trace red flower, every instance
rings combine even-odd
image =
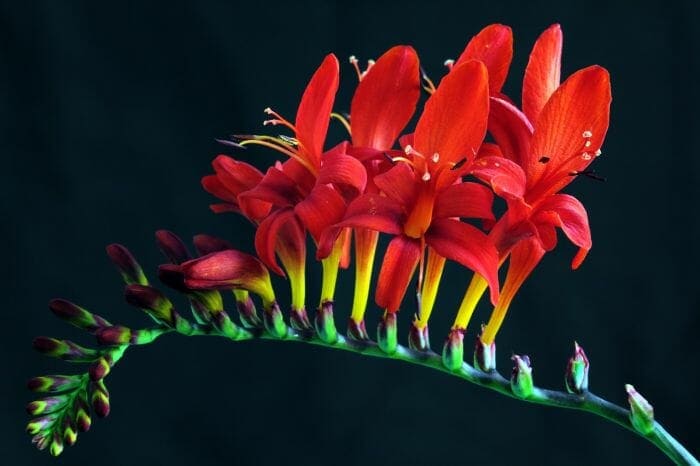
[[[554,248],[557,241],[555,228],[559,227],[580,250],[571,264],[574,269],[580,266],[592,244],[587,215],[583,205],[573,196],[557,193],[583,172],[598,155],[608,127],[611,96],[609,75],[604,68],[593,66],[580,70],[559,85],[562,37],[559,25],[554,25],[542,34],[531,53],[523,84],[523,113],[505,98],[492,97],[489,129],[499,147],[486,146],[471,173],[491,184],[495,192],[508,201],[508,209],[489,234],[499,250],[501,261],[510,255],[510,263],[499,301],[482,336],[484,343],[491,343],[516,292],[546,252]]]
[[[488,110],[488,79],[485,67],[480,62],[472,61],[459,66],[445,78],[426,104],[413,137],[414,144],[405,146],[405,156],[395,157],[396,166],[373,179],[382,194],[366,193],[349,204],[344,220],[335,226],[336,230],[344,227],[365,228],[394,235],[385,255],[379,277],[376,294],[376,303],[391,313],[397,311],[416,267],[422,258],[426,244],[431,253],[454,260],[486,276],[492,286],[492,297],[495,303],[498,293],[497,274],[497,252],[488,242],[486,235],[473,226],[461,222],[455,217],[492,218],[491,208],[492,194],[486,187],[475,183],[458,183],[462,171],[452,169],[466,157],[472,157],[481,144],[486,130]],[[333,228],[326,233],[332,237]]]

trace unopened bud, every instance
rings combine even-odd
[[[127,327],[119,325],[103,328],[97,331],[95,335],[99,344],[107,346],[114,345],[121,345],[133,343],[133,333],[131,329]]]
[[[110,409],[110,405],[109,394],[102,380],[91,382],[92,393],[91,400],[92,406],[96,415],[103,418],[109,415]]]
[[[264,325],[266,329],[271,335],[281,339],[286,338],[288,330],[281,311],[277,303],[272,301],[264,311]]]
[[[45,414],[49,414],[62,409],[68,403],[68,396],[61,395],[44,398],[40,400],[36,400],[30,403],[26,406],[26,410],[29,415],[34,416]]]
[[[225,240],[214,236],[204,234],[194,235],[193,241],[195,248],[200,256],[203,256],[211,253],[225,250],[234,249],[232,244]]]
[[[33,345],[36,350],[44,354],[64,360],[75,362],[91,362],[95,360],[100,356],[99,352],[93,349],[83,347],[68,340],[62,340],[46,337],[38,337],[33,340]]]
[[[82,383],[82,380],[80,376],[72,375],[51,375],[45,376],[35,377],[29,380],[26,387],[32,392],[47,393],[57,393],[66,391],[70,391]]]
[[[53,434],[51,438],[51,444],[49,448],[50,454],[53,456],[58,456],[62,453],[63,449],[63,438],[59,433],[57,429]]]
[[[514,365],[510,381],[511,381],[511,389],[515,395],[521,398],[528,398],[534,391],[534,385],[532,375],[532,369],[529,357],[526,355],[521,356],[517,355],[513,355],[511,359],[514,363]]]
[[[331,344],[335,343],[339,339],[334,321],[333,310],[333,301],[324,301],[317,311],[315,318],[315,325],[316,331],[320,339],[326,343]]]
[[[581,394],[588,390],[589,361],[582,347],[580,347],[575,341],[574,353],[568,362],[565,377],[565,384],[568,392],[574,394]]]
[[[628,395],[628,400],[630,407],[630,420],[635,429],[644,435],[651,433],[654,429],[654,413],[653,406],[640,394],[636,390],[632,385],[626,383],[625,388]]]
[[[88,405],[85,391],[82,392],[75,401],[76,405],[75,418],[76,425],[79,431],[86,432],[90,429],[91,425],[91,419],[89,413],[89,405]]]
[[[124,281],[128,284],[134,284],[148,285],[148,281],[144,274],[142,269],[134,257],[126,247],[116,243],[107,246],[106,251],[111,260],[118,269]]]
[[[63,439],[66,445],[71,446],[75,444],[77,440],[77,432],[75,424],[69,416],[65,416],[63,424]]]
[[[444,345],[442,355],[442,361],[444,366],[451,371],[458,371],[462,366],[464,361],[463,358],[463,330],[459,329],[452,329],[449,333]]]
[[[390,355],[396,352],[398,346],[397,331],[397,319],[395,313],[393,312],[386,311],[378,324],[377,333],[377,338],[378,344],[381,350]]]
[[[167,264],[159,265],[158,272],[158,278],[163,284],[181,293],[187,293],[192,292],[185,286],[185,277],[179,265]]]
[[[480,336],[476,339],[474,354],[474,366],[484,372],[490,372],[496,370],[496,345],[494,341],[489,344],[484,343]]]
[[[56,316],[77,327],[92,333],[102,327],[112,325],[105,319],[84,309],[69,301],[61,299],[54,299],[49,302],[49,308]]]
[[[347,330],[348,337],[352,339],[360,341],[364,341],[369,340],[369,336],[367,332],[364,320],[357,322],[351,317],[348,321]]]
[[[425,352],[430,350],[429,332],[427,324],[422,327],[418,325],[417,321],[414,320],[411,325],[409,332],[408,338],[409,348],[410,348],[416,351]]]
[[[173,311],[173,305],[170,300],[154,287],[134,284],[127,286],[125,290],[125,298],[128,304],[141,309],[149,315],[155,322],[165,324],[171,327],[175,326]]]
[[[111,365],[109,359],[102,357],[90,365],[88,372],[90,379],[94,381],[102,379],[108,375],[111,370]]]
[[[191,256],[184,243],[177,235],[167,230],[160,230],[156,232],[156,241],[160,249],[167,258],[174,264],[179,264],[191,259]]]
[[[212,323],[217,330],[223,335],[227,337],[232,339],[236,339],[239,335],[240,331],[238,327],[230,318],[228,314],[224,311],[220,311],[213,314],[212,317]]]

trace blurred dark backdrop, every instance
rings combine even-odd
[[[201,231],[226,237],[244,249],[251,248],[253,229],[234,215],[215,216],[206,208],[212,200],[198,185],[215,154],[226,150],[213,141],[232,132],[262,132],[263,109],[268,105],[291,117],[307,79],[326,53],[333,51],[343,60],[343,84],[335,108],[346,111],[355,79],[346,57],[372,58],[396,43],[414,44],[431,76],[441,76],[443,59],[457,57],[472,34],[493,21],[513,26],[517,48],[506,91],[518,100],[522,73],[533,39],[552,22],[561,22],[565,34],[564,75],[593,62],[609,68],[613,79],[613,114],[603,155],[594,165],[609,181],[577,180],[571,187],[589,209],[595,245],[580,272],[568,271],[573,248],[565,242],[541,264],[519,295],[499,337],[499,366],[507,374],[512,350],[531,355],[537,384],[561,388],[563,367],[576,338],[592,360],[591,389],[615,402],[625,403],[623,383],[632,383],[653,402],[658,419],[696,454],[700,453],[697,334],[700,324],[697,264],[700,259],[698,106],[699,7],[689,0],[654,4],[622,2],[366,2],[162,2],[2,2],[0,9],[0,209],[0,232],[6,251],[1,280],[3,292],[0,456],[4,465],[160,465],[281,464],[337,465],[666,464],[666,458],[641,438],[591,415],[526,405],[431,370],[300,345],[259,342],[232,344],[222,340],[167,337],[153,345],[131,351],[109,377],[113,413],[56,460],[33,449],[25,432],[26,379],[34,375],[71,371],[65,364],[33,353],[30,343],[35,334],[82,338],[80,333],[52,317],[45,307],[50,297],[66,297],[113,320],[137,326],[147,321],[121,301],[121,283],[103,252],[105,244],[117,241],[128,245],[150,272],[162,261],[153,241],[154,230],[167,227],[187,238]],[[439,348],[469,277],[464,269],[449,267],[431,328],[434,346]],[[337,307],[341,324],[350,305],[351,276],[344,274]],[[251,150],[244,155],[262,165],[274,160],[270,152]],[[319,274],[313,273],[309,294],[313,303]],[[402,338],[412,312],[401,314]],[[480,308],[475,323],[487,319],[488,309]],[[369,327],[375,327],[378,312],[370,310]]]

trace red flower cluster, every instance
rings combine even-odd
[[[274,149],[286,157],[263,173],[250,165],[221,154],[213,162],[215,173],[202,179],[204,188],[224,202],[211,207],[216,212],[235,211],[257,224],[255,248],[262,264],[247,255],[219,252],[182,264],[186,285],[194,289],[247,287],[250,291],[262,290],[268,301],[274,300],[266,268],[289,277],[292,291],[292,324],[301,330],[310,326],[305,309],[306,232],[312,237],[324,270],[320,310],[332,303],[338,268],[347,266],[353,237],[356,266],[355,298],[348,332],[354,338],[367,338],[363,321],[379,232],[392,236],[380,267],[375,302],[391,316],[398,311],[411,280],[418,270],[418,312],[414,324],[412,345],[419,349],[427,338],[427,326],[446,259],[454,260],[475,273],[453,327],[460,332],[466,328],[476,303],[488,286],[495,310],[481,337],[484,344],[492,343],[515,293],[543,256],[556,245],[558,226],[580,250],[571,265],[578,268],[592,244],[586,211],[576,198],[560,192],[598,156],[608,125],[611,96],[608,71],[595,65],[578,71],[560,84],[562,34],[557,24],[545,31],[535,44],[523,80],[522,109],[501,92],[512,59],[512,32],[506,25],[489,25],[471,40],[457,61],[447,63],[449,71],[436,87],[422,74],[417,53],[409,46],[394,46],[362,72],[352,57],[360,81],[351,101],[349,119],[332,111],[339,82],[339,63],[333,54],[327,56],[312,77],[302,97],[293,124],[269,108],[267,124],[285,126],[293,135],[267,136],[253,135],[235,136],[230,144],[238,146],[260,145]],[[348,139],[326,150],[330,119],[337,118],[351,134]],[[422,83],[429,94],[413,131],[405,129],[417,109]],[[508,208],[497,218],[493,212],[494,194],[504,199]],[[509,258],[508,273],[499,294],[498,270]]]

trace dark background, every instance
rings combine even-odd
[[[492,21],[513,26],[517,52],[505,90],[519,101],[520,80],[532,42],[550,23],[561,22],[565,36],[563,75],[595,62],[609,68],[613,81],[612,121],[603,154],[594,167],[609,179],[605,184],[580,178],[568,190],[583,199],[591,219],[595,246],[580,271],[568,271],[573,249],[566,241],[544,260],[517,298],[499,338],[499,368],[508,374],[511,351],[531,355],[537,384],[561,388],[563,368],[576,338],[592,360],[591,389],[614,402],[625,404],[624,383],[633,383],[653,403],[658,419],[696,454],[700,452],[697,333],[700,323],[697,264],[700,259],[698,117],[698,6],[689,1],[648,4],[597,2],[412,2],[394,3],[252,2],[243,6],[228,2],[2,2],[0,9],[0,200],[4,264],[0,269],[3,289],[0,456],[7,465],[331,464],[443,465],[556,464],[666,464],[666,458],[645,440],[589,414],[531,406],[423,368],[306,346],[268,342],[231,343],[221,340],[171,336],[129,352],[106,381],[112,395],[112,413],[56,460],[30,446],[23,406],[32,399],[23,384],[32,375],[69,372],[74,368],[33,353],[30,340],[38,334],[90,340],[50,315],[45,306],[50,297],[66,297],[117,322],[138,326],[148,321],[121,301],[122,285],[103,252],[104,245],[117,241],[127,244],[151,273],[162,260],[152,240],[155,229],[168,228],[187,238],[201,231],[226,237],[245,250],[251,248],[253,229],[234,215],[215,216],[206,208],[213,199],[200,188],[199,178],[210,171],[209,161],[224,149],[213,140],[234,132],[260,132],[266,105],[292,118],[305,82],[326,53],[334,51],[342,61],[342,86],[335,109],[347,111],[355,77],[345,57],[372,58],[397,42],[415,45],[426,69],[437,80],[445,58],[456,58],[470,37]],[[462,268],[449,266],[431,327],[434,347],[440,347],[469,277]],[[342,277],[336,313],[342,328],[350,306],[351,273]],[[271,152],[254,150],[239,155],[262,166],[275,160]],[[316,302],[318,274],[313,272],[308,301]],[[412,313],[408,304],[400,318],[402,338]],[[478,311],[472,327],[489,317],[485,306]],[[378,311],[368,312],[368,327],[375,328]]]

